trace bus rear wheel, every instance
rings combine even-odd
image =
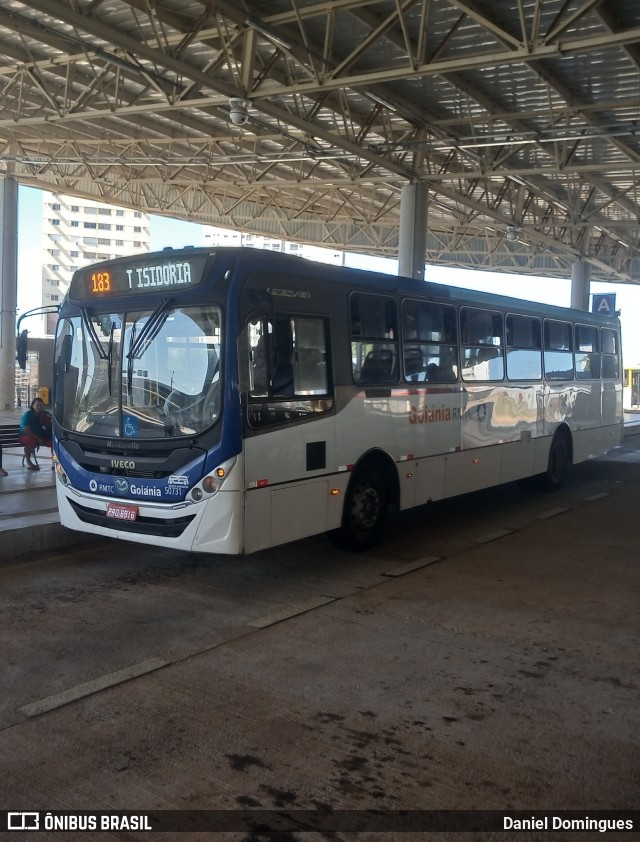
[[[378,540],[385,526],[388,508],[388,498],[386,486],[380,474],[372,467],[364,466],[355,470],[347,489],[341,528],[331,532],[330,537],[337,546],[352,551],[363,551],[373,546]]]
[[[547,470],[543,477],[546,488],[551,491],[557,491],[564,483],[568,474],[571,462],[569,452],[569,447],[566,436],[562,434],[558,434],[554,438],[551,445],[549,453]]]

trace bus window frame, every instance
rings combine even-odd
[[[506,362],[506,379],[512,382],[522,381],[529,382],[537,382],[542,380],[543,374],[543,326],[540,318],[526,313],[507,312],[504,319]],[[539,365],[538,372],[535,376],[525,377],[512,377],[509,370],[509,359],[511,351],[522,351],[537,352],[538,362]],[[527,345],[511,344],[509,340],[509,320],[514,318],[527,319],[537,326],[537,337],[538,341],[537,345]]]
[[[398,384],[400,373],[400,332],[397,300],[392,295],[356,289],[351,291],[347,296],[348,310],[348,327],[351,357],[351,374],[353,382],[359,387],[380,386],[390,386]],[[391,336],[382,336],[372,333],[366,333],[360,320],[361,333],[354,332],[354,316],[353,303],[357,296],[366,301],[376,299],[383,301],[391,308],[393,319],[391,326]],[[361,374],[367,364],[372,376],[363,378]],[[384,312],[385,329],[390,326],[386,323],[387,311]],[[362,320],[362,312],[358,311],[358,317]],[[356,361],[360,360],[358,369]]]
[[[460,373],[462,381],[470,384],[479,383],[500,383],[506,380],[506,363],[505,354],[506,350],[505,337],[505,319],[502,311],[473,304],[462,304],[459,309],[459,326],[458,330],[460,354]],[[498,344],[483,342],[472,343],[465,339],[464,332],[467,327],[466,314],[472,312],[488,314],[493,318],[497,315],[500,320],[501,331],[498,336],[499,340]],[[465,357],[465,349],[473,350],[488,349],[496,349],[499,353],[492,357],[487,357],[487,363],[496,360],[500,360],[502,365],[502,377],[472,378],[464,375],[466,355]],[[463,325],[463,315],[466,319]]]
[[[576,321],[567,321],[563,319],[549,318],[545,318],[543,322],[543,368],[545,380],[556,383],[576,380],[575,379],[574,340],[573,333],[573,327]],[[569,347],[548,347],[547,340],[551,338],[547,331],[547,327],[552,324],[561,324],[569,327]],[[550,366],[547,365],[548,354],[565,354],[571,361],[571,369],[555,369],[560,376],[552,377],[549,370]],[[565,362],[565,356],[561,359]]]
[[[246,423],[249,429],[255,432],[289,423],[311,420],[335,411],[335,388],[332,363],[330,319],[325,315],[280,311],[251,313],[247,318],[238,343],[238,353],[242,363],[241,368],[246,368],[246,374],[241,376],[241,381],[244,385]],[[277,323],[283,320],[290,322],[315,320],[321,324],[324,341],[324,366],[326,378],[326,392],[315,394],[303,393],[281,394],[272,390],[272,382],[275,371],[274,342]],[[251,387],[252,380],[250,372],[252,364],[251,355],[252,348],[249,338],[249,324],[259,322],[262,326],[271,325],[273,329],[270,333],[272,338],[266,344],[266,358],[268,393],[264,394],[253,393]],[[290,349],[292,354],[296,352],[296,345],[293,341]]]
[[[577,381],[600,381],[602,374],[602,365],[601,338],[600,331],[597,325],[576,321],[574,324],[574,343],[573,347],[574,361],[574,376]],[[581,329],[586,329],[595,333],[597,350],[591,351],[582,350],[578,347],[580,343],[579,336]],[[590,376],[582,376],[584,371],[578,371],[578,354],[582,358],[589,356],[589,372]],[[593,373],[593,361],[597,359],[597,374]]]
[[[402,376],[405,382],[455,383],[459,378],[460,367],[459,363],[460,351],[460,344],[458,340],[458,314],[455,306],[445,302],[427,299],[405,298],[401,300],[400,313],[400,323],[402,370]],[[448,321],[453,333],[453,337],[441,339],[421,338],[418,322],[414,328],[417,337],[413,338],[407,335],[407,317],[416,320],[416,313],[407,311],[412,307],[439,308],[443,314],[443,323],[446,329]],[[414,347],[419,349],[423,362],[416,371],[408,372],[407,360],[409,351]],[[441,362],[437,364],[424,362],[428,357],[430,349],[436,349],[437,353],[432,353],[432,356],[437,356]],[[442,364],[443,357],[447,359],[446,363]]]
[[[621,360],[621,348],[620,333],[619,329],[613,327],[601,326],[600,331],[601,363],[601,379],[609,381],[615,381],[621,379],[623,374]],[[605,352],[605,344],[604,339],[606,334],[610,334],[614,336],[615,353],[609,353]],[[615,374],[605,374],[606,362],[611,360],[616,360]]]

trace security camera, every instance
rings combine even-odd
[[[514,226],[508,226],[506,233],[506,237],[508,241],[513,242],[517,241],[519,232],[518,228]]]
[[[247,102],[241,98],[230,98],[229,102],[230,110],[230,118],[233,124],[239,126],[246,124],[249,118],[249,115],[247,109]]]

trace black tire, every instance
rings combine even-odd
[[[567,477],[571,463],[568,443],[565,435],[559,434],[554,437],[549,452],[547,470],[543,477],[545,487],[550,491],[557,491],[564,483]]]
[[[373,467],[363,466],[355,471],[349,483],[346,494],[341,527],[329,533],[332,541],[339,547],[352,551],[363,551],[373,546],[379,539],[385,526],[388,510],[388,494],[384,480]]]

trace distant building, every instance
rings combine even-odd
[[[91,200],[45,192],[43,196],[42,245],[42,305],[59,304],[63,299],[75,270],[93,262],[149,251],[150,237],[149,215],[138,211],[112,206]],[[55,315],[46,317],[45,333],[50,336],[55,332]]]
[[[207,226],[203,226],[203,246],[208,247],[231,246],[242,246],[293,254],[304,258],[334,265],[342,265],[344,258],[344,253],[333,249],[297,243],[252,234],[248,234]]]
[[[94,201],[55,193],[42,192],[42,251],[41,302],[43,306],[60,304],[63,299],[75,270],[94,262],[150,251],[150,222],[147,214]],[[21,326],[29,332],[29,350],[25,372],[16,365],[17,406],[26,405],[44,386],[49,393],[52,377],[52,337],[55,332],[56,316],[54,312],[43,317],[32,317]]]

